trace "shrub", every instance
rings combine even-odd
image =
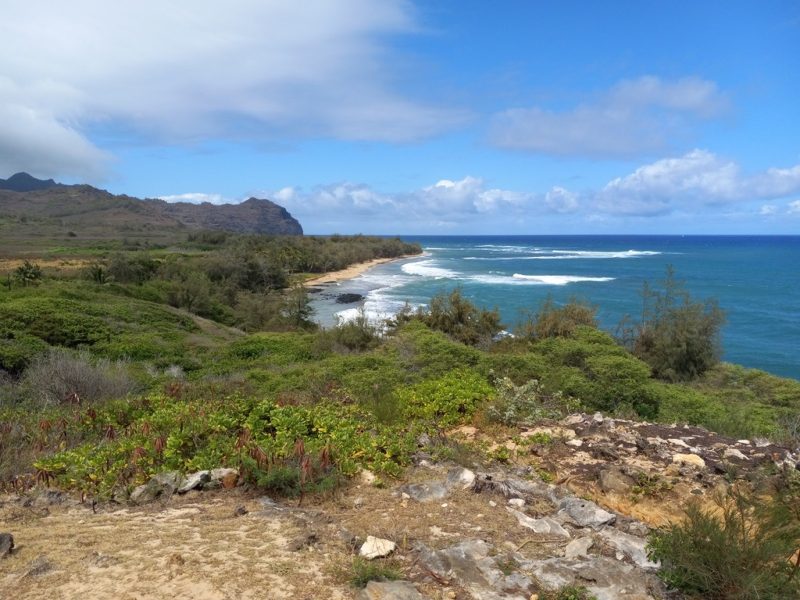
[[[517,327],[515,333],[520,337],[531,339],[542,339],[550,337],[564,337],[571,336],[579,325],[596,329],[597,325],[596,314],[597,308],[576,299],[572,299],[563,306],[557,307],[552,296],[548,296],[535,315],[523,320],[521,324]]]
[[[532,424],[543,419],[558,419],[576,410],[580,406],[578,402],[558,392],[551,394],[546,393],[539,381],[533,380],[517,387],[509,378],[503,378],[496,384],[497,390],[496,399],[487,407],[487,415],[490,419],[507,425]]]
[[[394,581],[402,578],[402,574],[396,562],[392,561],[371,561],[357,556],[353,561],[351,574],[349,578],[350,582],[354,587],[361,588],[365,587],[370,581]]]
[[[15,282],[23,286],[36,285],[43,279],[43,272],[40,266],[27,260],[25,260],[23,264],[16,268],[13,273],[13,278]]]
[[[682,381],[697,378],[719,361],[720,349],[720,331],[726,317],[714,299],[701,302],[692,300],[680,281],[675,278],[674,269],[670,266],[667,271],[662,290],[651,289],[646,283],[643,290],[643,307],[641,321],[632,328],[623,327],[623,341],[634,354],[651,365],[654,375],[668,381]]]
[[[70,401],[91,402],[124,397],[136,390],[137,384],[129,375],[126,363],[120,361],[114,362],[104,359],[93,360],[87,352],[81,352],[74,354],[62,349],[51,349],[49,352],[36,358],[24,373],[22,383],[36,404],[42,406],[51,406]]]
[[[438,379],[424,381],[412,386],[402,388],[396,392],[399,402],[408,417],[428,420],[439,426],[449,426],[457,424],[473,414],[480,403],[494,397],[494,390],[484,378],[476,372],[465,369],[457,369]]]
[[[4,370],[14,375],[20,374],[30,363],[37,355],[47,350],[50,346],[37,337],[22,333],[10,331],[4,334],[0,334],[0,370]]]
[[[750,600],[756,598],[788,600],[800,597],[800,580],[797,576],[799,560],[795,554],[800,546],[800,487],[794,482],[770,501],[751,496],[735,488],[725,497],[718,498],[719,511],[705,510],[697,503],[688,505],[685,522],[651,534],[648,553],[650,558],[661,562],[660,575],[665,582],[687,593],[690,597],[714,600]]]
[[[480,309],[464,297],[460,289],[456,288],[449,293],[442,293],[435,296],[431,299],[429,308],[419,310],[416,316],[432,329],[444,332],[460,342],[469,345],[476,345],[490,342],[495,335],[503,329],[497,309],[492,310]]]
[[[556,591],[548,592],[540,595],[541,600],[597,600],[595,596],[590,593],[584,586],[565,586]]]
[[[377,326],[370,322],[364,311],[360,310],[354,319],[338,322],[336,326],[320,331],[318,335],[317,347],[319,351],[324,352],[336,351],[343,352],[353,351],[362,352],[377,346],[380,340],[380,332]]]

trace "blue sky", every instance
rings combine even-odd
[[[272,198],[290,209],[308,233],[533,234],[582,233],[800,233],[800,4],[791,1],[649,2],[429,2],[353,0],[282,2],[252,0],[217,3],[182,0],[123,2],[6,0],[0,27],[0,178],[21,170],[67,182],[87,182],[117,193],[188,201],[237,202],[252,196]]]

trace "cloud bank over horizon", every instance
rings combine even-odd
[[[767,201],[781,201],[800,193],[800,164],[787,168],[772,168],[750,175],[745,174],[736,162],[722,158],[706,150],[695,149],[682,156],[658,160],[640,167],[627,175],[615,178],[598,189],[572,190],[562,186],[554,186],[547,191],[529,192],[492,187],[482,178],[470,175],[455,180],[444,179],[412,191],[389,192],[378,190],[365,183],[344,182],[321,185],[306,190],[298,186],[287,186],[276,190],[255,192],[256,196],[269,198],[282,205],[316,231],[333,232],[336,226],[344,225],[343,216],[361,222],[392,224],[404,223],[415,230],[446,233],[465,225],[507,222],[521,226],[543,216],[571,215],[588,223],[633,217],[648,220],[670,214],[703,215],[710,209],[725,207],[738,210],[743,207],[753,215],[776,217],[800,215],[800,200],[763,204]],[[168,201],[227,203],[241,202],[246,198],[230,199],[217,194],[188,193],[161,197]]]

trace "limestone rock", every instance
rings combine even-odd
[[[739,450],[735,448],[728,448],[724,451],[723,456],[725,458],[735,458],[741,460],[748,460],[750,459]]]
[[[508,504],[516,508],[521,508],[525,506],[525,500],[521,498],[512,498],[508,500]]]
[[[407,581],[395,581],[387,582],[369,581],[367,585],[357,596],[357,600],[424,600],[427,598],[418,592],[413,584]]]
[[[385,557],[392,553],[396,548],[396,544],[389,540],[379,538],[372,536],[368,536],[366,540],[362,545],[359,551],[359,555],[370,560],[377,558]]]
[[[521,572],[517,572],[507,575],[500,568],[495,557],[490,555],[492,546],[482,540],[464,540],[450,547],[439,550],[432,550],[421,544],[417,547],[417,563],[430,573],[440,582],[456,582],[469,593],[470,597],[477,600],[505,600],[515,598],[529,598],[534,589],[533,583],[529,577]]]
[[[193,489],[202,489],[204,485],[211,480],[210,472],[207,470],[199,471],[188,475],[182,484],[177,490],[177,494],[184,494]]]
[[[554,535],[566,538],[570,537],[569,532],[565,529],[556,521],[549,517],[544,517],[535,519],[521,512],[510,507],[506,507],[509,512],[516,518],[520,525],[532,530],[537,533],[544,534]]]
[[[653,569],[657,568],[658,564],[651,561],[647,558],[646,545],[646,540],[617,530],[612,528],[608,528],[598,533],[602,539],[612,547],[621,552],[635,563],[638,567]]]
[[[598,600],[649,600],[653,598],[649,591],[653,582],[647,575],[637,571],[633,566],[602,556],[590,556],[573,558],[555,558],[526,562],[523,566],[545,587],[554,591],[568,585],[583,585]]]
[[[0,559],[4,558],[12,553],[14,546],[14,539],[12,533],[0,533]]]
[[[576,539],[568,543],[565,549],[565,558],[573,558],[581,556],[585,556],[588,554],[588,550],[593,546],[593,539],[588,536]]]
[[[702,469],[706,467],[706,464],[703,458],[695,454],[679,454],[674,454],[672,461],[676,464],[681,464],[698,468]]]
[[[55,569],[55,565],[44,555],[39,556],[28,564],[22,577],[24,578],[29,577],[38,577],[46,574]]]
[[[399,492],[408,494],[409,497],[419,502],[425,502],[444,499],[447,496],[449,491],[447,486],[443,483],[437,482],[430,482],[428,483],[422,483],[408,484],[400,487]]]
[[[612,522],[616,519],[616,515],[601,508],[593,502],[575,497],[570,497],[562,500],[559,505],[560,509],[557,515],[572,522],[581,527],[586,527],[597,528],[601,526]]]
[[[457,487],[461,489],[466,489],[472,486],[477,475],[471,470],[464,468],[454,468],[448,472],[446,484],[449,487]]]

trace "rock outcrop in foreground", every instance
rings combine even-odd
[[[528,600],[568,585],[583,586],[599,600],[637,600],[681,598],[663,587],[645,549],[650,529],[681,517],[681,508],[691,499],[708,504],[735,479],[755,482],[783,469],[796,469],[799,455],[761,440],[732,440],[695,427],[674,427],[609,419],[598,415],[576,415],[532,428],[482,430],[462,426],[435,440],[422,436],[416,462],[402,482],[383,482],[368,472],[327,498],[304,502],[275,500],[241,484],[234,469],[220,469],[189,474],[163,473],[111,504],[93,505],[52,490],[21,497],[5,497],[0,504],[0,522],[14,537],[0,565],[0,597],[303,598]],[[361,590],[350,584],[368,570],[401,576],[399,581],[371,581]],[[487,452],[503,462],[485,462]]]

